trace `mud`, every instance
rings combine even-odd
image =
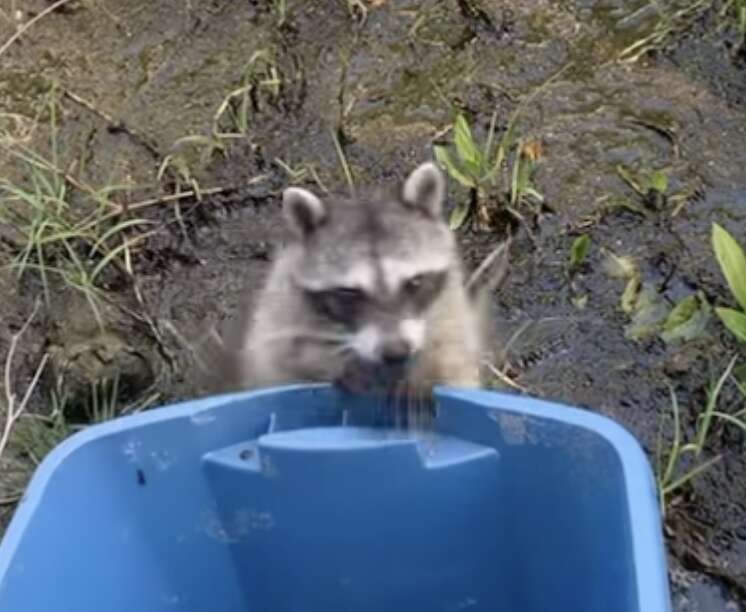
[[[496,357],[516,383],[534,394],[594,409],[617,419],[638,436],[654,461],[660,418],[671,409],[667,382],[676,386],[690,433],[706,387],[738,348],[713,317],[703,338],[681,345],[668,345],[656,336],[635,343],[624,336],[629,317],[619,309],[624,282],[605,273],[602,247],[635,258],[644,280],[657,284],[664,302],[673,303],[699,289],[714,303],[732,303],[710,248],[711,222],[718,221],[742,242],[746,232],[746,110],[746,71],[734,50],[735,29],[721,26],[720,3],[696,12],[664,47],[632,64],[616,61],[623,50],[654,30],[658,14],[645,1],[408,1],[368,2],[366,16],[343,1],[289,1],[284,20],[272,1],[78,1],[42,20],[0,58],[0,108],[27,115],[54,78],[72,95],[62,99],[61,141],[67,161],[86,158],[81,174],[91,185],[127,184],[126,201],[134,202],[187,187],[172,174],[157,182],[157,171],[165,154],[183,154],[202,189],[223,188],[219,195],[170,201],[140,209],[158,228],[132,262],[142,303],[135,298],[132,284],[112,279],[108,287],[105,334],[70,290],[56,285],[51,306],[35,324],[16,368],[19,382],[28,381],[35,361],[45,348],[56,356],[34,409],[45,412],[47,394],[62,371],[70,394],[83,402],[87,382],[121,372],[126,400],[156,388],[165,402],[198,394],[190,346],[234,317],[242,296],[256,291],[283,236],[278,195],[290,178],[282,165],[298,171],[295,181],[317,190],[311,169],[325,186],[344,189],[345,181],[331,135],[338,136],[357,183],[397,179],[430,154],[433,141],[446,141],[455,109],[467,113],[482,139],[495,110],[501,132],[520,101],[564,67],[570,66],[526,107],[518,126],[522,137],[541,139],[544,151],[534,181],[549,206],[537,217],[527,210],[532,236],[523,228],[514,239],[511,274],[494,301],[497,336],[507,340],[522,329],[505,354],[497,347]],[[676,610],[720,611],[746,603],[746,459],[744,435],[732,428],[717,427],[709,453],[723,453],[723,460],[670,501],[667,524]],[[222,140],[223,152],[173,146],[186,135],[209,136],[216,111],[227,93],[246,84],[248,60],[262,49],[273,59],[280,85],[259,84],[252,90],[246,136]],[[691,192],[675,216],[671,202],[647,207],[616,172],[618,163],[639,169],[663,169],[669,177],[669,193]],[[32,278],[17,279],[3,272],[1,347],[28,312],[40,285]],[[461,244],[469,265],[475,265],[505,233],[463,229]],[[593,240],[589,257],[571,279],[566,272],[570,245],[583,232]],[[0,479],[7,495],[17,490],[20,477]],[[25,20],[47,5],[40,0],[23,9]],[[467,196],[452,180],[449,194],[452,203]],[[14,246],[0,241],[0,257],[9,261]],[[2,41],[13,32],[8,20],[0,22]],[[1,0],[0,7],[9,16],[12,1]],[[610,207],[623,197],[632,207]]]

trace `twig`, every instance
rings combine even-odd
[[[486,360],[483,361],[483,362],[490,372],[505,384],[513,388],[521,391],[528,394],[528,390],[513,380],[504,372],[495,367],[493,364]]]
[[[16,407],[16,396],[12,389],[11,374],[12,364],[19,341],[35,316],[40,303],[37,301],[31,314],[26,320],[19,331],[11,337],[11,341],[5,364],[4,381],[6,401],[6,409],[5,420],[0,441],[0,456],[1,458],[9,440],[12,429],[18,419],[24,411],[45,367],[49,354],[45,353],[38,366],[32,380],[18,405]]]
[[[197,197],[198,193],[194,190],[190,190],[184,192],[151,198],[134,203],[121,205],[115,210],[107,214],[104,218],[105,219],[121,214],[128,211],[132,211],[156,205]],[[200,189],[199,196],[214,195],[234,191],[242,187],[249,186],[258,183],[267,178],[267,175],[261,175],[253,178],[244,185],[238,186],[228,186],[205,189]]]
[[[58,1],[46,8],[26,23],[18,28],[18,29],[0,48],[0,56],[33,25],[38,21],[58,8],[70,1],[71,0],[58,0]]]
[[[469,278],[466,284],[466,289],[469,290],[476,284],[485,273],[488,268],[493,265],[497,258],[503,254],[510,245],[510,237],[502,243],[489,254],[483,260]],[[507,253],[506,256],[500,263],[490,285],[496,289],[504,280],[507,273]]]

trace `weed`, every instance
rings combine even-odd
[[[111,267],[130,277],[125,265],[135,244],[146,237],[147,233],[128,238],[128,230],[148,224],[147,220],[135,218],[117,222],[109,213],[115,206],[109,196],[125,188],[112,185],[97,190],[61,170],[57,138],[57,100],[54,90],[48,96],[46,107],[49,119],[51,158],[47,158],[17,139],[6,137],[0,138],[0,144],[19,165],[28,177],[27,182],[17,183],[7,178],[0,179],[0,219],[15,230],[21,242],[17,246],[17,254],[10,266],[17,271],[19,276],[32,272],[41,280],[46,302],[50,302],[49,277],[56,274],[66,285],[84,294],[99,324],[104,327],[98,306],[100,295],[100,282],[104,272]]]
[[[4,385],[5,400],[2,412],[2,427],[0,431],[0,459],[1,459],[9,441],[14,427],[27,408],[31,396],[37,385],[48,359],[48,354],[44,354],[29,384],[20,400],[13,389],[12,372],[12,367],[18,344],[37,312],[39,304],[37,303],[29,316],[23,324],[18,332],[12,335],[8,352],[5,362],[3,385]]]
[[[489,224],[492,215],[487,206],[489,192],[505,179],[501,174],[508,159],[513,151],[513,164],[508,173],[507,200],[503,207],[509,214],[521,221],[525,221],[516,208],[527,198],[543,201],[541,194],[530,184],[536,161],[542,156],[541,146],[538,141],[524,142],[515,137],[518,118],[534,99],[573,65],[567,64],[522,100],[512,114],[500,141],[495,145],[497,113],[493,113],[484,145],[480,147],[474,138],[468,122],[462,114],[457,116],[453,127],[456,152],[455,158],[444,146],[434,146],[434,152],[437,160],[453,179],[469,190],[469,198],[455,207],[451,213],[450,224],[453,229],[458,229],[471,215],[475,204],[481,221]]]
[[[321,179],[314,165],[308,163],[304,163],[296,167],[291,166],[280,158],[275,158],[274,162],[278,164],[287,175],[290,184],[300,184],[309,178],[314,181],[321,190],[328,194],[329,190]]]
[[[515,213],[515,208],[529,195],[541,200],[541,196],[531,185],[530,180],[533,169],[533,161],[519,139],[514,146],[512,129],[508,129],[499,143],[493,146],[497,116],[495,112],[492,117],[485,144],[481,147],[477,144],[467,120],[463,115],[458,115],[453,126],[456,155],[452,156],[446,147],[436,146],[434,150],[436,159],[452,178],[470,191],[468,200],[455,207],[450,218],[450,224],[453,229],[458,229],[467,219],[472,212],[473,204],[477,204],[477,211],[481,220],[488,222],[491,215],[486,207],[489,191],[497,185],[504,162],[508,158],[511,147],[515,146],[515,154],[510,177],[509,194],[505,206]]]
[[[657,450],[657,480],[660,498],[664,514],[670,496],[698,475],[705,471],[721,459],[720,454],[700,462],[700,458],[708,443],[712,425],[715,420],[720,420],[728,424],[735,425],[746,432],[746,408],[734,414],[730,414],[716,410],[724,384],[731,375],[737,358],[734,357],[718,380],[707,391],[707,401],[703,410],[697,415],[693,439],[684,442],[678,400],[674,389],[670,388],[673,423],[673,440],[668,450],[664,453],[662,449],[661,432],[659,431]]]
[[[585,233],[574,240],[571,247],[568,265],[571,272],[578,269],[585,260],[590,249],[591,243],[590,237]]]
[[[166,174],[170,175],[174,181],[176,193],[181,193],[185,186],[195,192],[198,201],[202,197],[200,185],[195,175],[195,169],[200,168],[208,164],[217,152],[225,154],[225,147],[221,140],[213,136],[190,135],[179,139],[173,145],[173,151],[164,158],[158,170],[157,178],[160,182]]]
[[[658,20],[650,33],[623,49],[619,55],[619,60],[626,63],[634,63],[652,51],[663,48],[668,41],[683,34],[712,4],[712,0],[693,0],[684,6],[664,10],[663,5],[656,0],[651,0],[650,5],[658,12]]]
[[[729,308],[717,307],[716,312],[724,324],[741,342],[746,342],[746,255],[741,247],[733,237],[723,228],[717,224],[713,224],[712,235],[713,246],[718,262],[730,288],[732,294],[742,309],[741,311]]]
[[[217,139],[229,139],[244,138],[248,136],[250,111],[256,106],[256,94],[259,89],[267,90],[272,98],[279,98],[282,82],[276,61],[272,53],[266,48],[253,53],[242,72],[240,86],[229,92],[223,100],[214,114],[212,132]]]
[[[667,343],[686,341],[705,336],[712,309],[704,294],[700,292],[684,297],[672,308],[655,283],[643,281],[642,275],[636,263],[629,257],[618,256],[607,249],[601,249],[606,256],[605,267],[608,274],[613,277],[626,280],[626,285],[621,296],[620,305],[621,310],[632,318],[625,330],[625,336],[632,341],[644,340],[658,335]]]
[[[712,308],[704,295],[701,291],[683,298],[672,309],[662,326],[661,337],[668,344],[679,341],[688,341],[705,335],[705,329],[711,317]]]
[[[332,129],[331,135],[339,161],[345,175],[351,197],[354,197],[356,192],[355,183],[349,164],[337,134]]]
[[[621,178],[633,189],[642,200],[643,204],[653,209],[658,209],[667,203],[668,195],[668,177],[662,170],[647,170],[637,173],[619,164],[616,169]]]

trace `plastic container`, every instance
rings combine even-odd
[[[618,425],[593,413],[509,394],[441,389],[436,392],[437,415],[431,432],[407,434],[376,427],[377,407],[324,386],[297,386],[211,398],[175,405],[91,427],[62,443],[40,465],[0,547],[0,611],[5,612],[335,612],[505,611],[510,612],[670,612],[670,603],[660,518],[651,470],[636,440]]]

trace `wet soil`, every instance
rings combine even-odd
[[[495,355],[515,382],[533,394],[595,409],[620,421],[640,439],[654,462],[661,416],[670,412],[669,383],[677,389],[689,434],[705,398],[705,388],[739,349],[713,317],[704,336],[683,344],[667,344],[656,334],[634,342],[624,334],[630,318],[619,307],[625,282],[606,274],[602,249],[634,258],[645,281],[655,284],[664,303],[672,304],[694,291],[702,291],[712,303],[732,304],[710,247],[711,222],[722,224],[743,243],[746,236],[746,67],[733,51],[737,34],[723,21],[717,1],[696,11],[666,45],[630,64],[617,60],[624,49],[652,31],[659,19],[651,3],[614,0],[496,2],[404,0],[363,3],[366,14],[342,1],[288,1],[286,16],[269,0],[74,2],[41,20],[0,58],[0,109],[26,116],[53,79],[68,93],[61,100],[60,140],[66,160],[90,185],[127,184],[130,203],[188,188],[171,175],[158,182],[157,171],[166,154],[183,155],[202,189],[221,188],[221,194],[160,202],[137,210],[158,229],[136,253],[133,264],[140,300],[131,283],[113,277],[107,286],[105,332],[100,330],[81,296],[60,284],[53,285],[51,304],[33,324],[14,371],[19,387],[28,382],[41,352],[52,352],[50,374],[36,396],[35,410],[44,413],[49,390],[61,376],[75,396],[85,395],[91,381],[122,374],[121,393],[129,400],[156,388],[162,402],[200,394],[191,347],[236,316],[241,299],[257,291],[275,250],[284,238],[278,194],[291,180],[317,190],[311,169],[325,186],[344,189],[345,181],[331,134],[337,135],[358,184],[395,180],[432,153],[432,143],[450,140],[447,131],[456,110],[466,113],[482,139],[496,110],[501,133],[519,102],[563,68],[564,72],[527,105],[518,124],[521,136],[542,141],[543,154],[533,181],[548,203],[540,215],[524,209],[532,234],[522,227],[513,241],[511,273],[494,301],[497,337],[513,340],[505,355],[498,345]],[[724,459],[669,500],[667,530],[676,610],[722,611],[746,604],[746,441],[741,431],[718,425],[707,453]],[[173,144],[189,135],[209,136],[216,111],[227,94],[253,79],[251,57],[260,50],[271,56],[279,86],[257,84],[252,93],[245,136],[220,140],[224,150],[209,155]],[[41,289],[38,280],[1,273],[0,355]],[[663,169],[669,177],[669,193],[691,192],[680,207],[661,199],[648,206],[618,175],[619,163],[639,170]],[[505,233],[466,227],[459,234],[468,266],[475,266]],[[4,468],[0,499],[21,487],[30,462],[20,455]],[[571,278],[566,271],[570,244],[582,233],[591,237],[591,254]],[[11,36],[16,2],[1,0],[0,40]],[[22,23],[49,4],[31,0],[19,12]],[[0,254],[5,262],[15,255],[13,240],[2,240]],[[449,193],[451,204],[468,197],[453,181]],[[8,176],[24,177],[7,158],[0,157]],[[722,406],[736,405],[737,396],[728,389]],[[13,508],[0,505],[0,524]],[[621,197],[633,206],[613,207]]]

